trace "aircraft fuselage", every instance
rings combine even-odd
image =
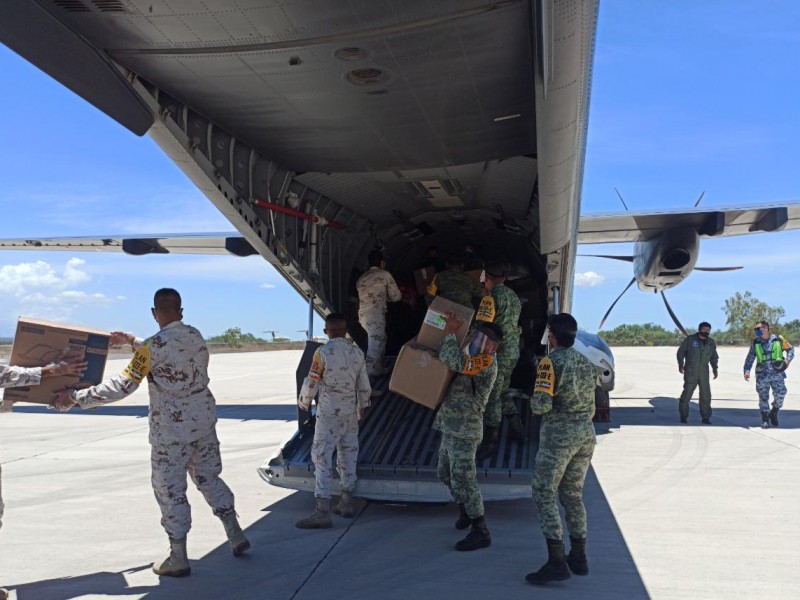
[[[699,252],[699,235],[695,228],[678,228],[665,231],[657,236],[648,240],[636,242],[634,248],[634,273],[639,289],[643,291],[657,292],[669,289],[676,286],[690,275],[696,264]]]

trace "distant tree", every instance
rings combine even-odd
[[[621,325],[610,331],[604,333],[600,336],[610,345],[615,346],[666,346],[677,345],[683,340],[683,336],[677,329],[670,331],[659,325],[652,323],[644,324],[627,324]]]
[[[725,311],[730,332],[738,336],[740,342],[746,344],[753,336],[753,328],[755,323],[760,320],[769,321],[771,328],[778,325],[781,318],[785,316],[785,309],[780,306],[770,306],[764,302],[754,297],[749,290],[743,293],[737,292],[725,301],[723,309]]]
[[[223,332],[222,337],[223,341],[228,345],[233,348],[240,348],[242,345],[242,333],[240,327],[235,327],[227,329]]]

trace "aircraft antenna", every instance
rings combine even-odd
[[[700,195],[696,202],[695,201],[694,207],[697,208],[700,204],[704,196],[705,191],[703,191]]]
[[[629,211],[629,209],[622,196],[618,189],[615,186],[614,189],[623,205],[626,211]]]

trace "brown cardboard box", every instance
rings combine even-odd
[[[427,286],[434,280],[436,273],[436,269],[433,267],[428,267],[419,269],[413,272],[416,287],[418,294],[422,295],[426,294]]]
[[[474,310],[441,297],[436,297],[429,307],[424,321],[417,338],[417,343],[437,352],[442,340],[445,336],[444,329],[446,322],[446,313],[453,313],[460,317],[464,322],[455,334],[460,346],[464,344],[474,314]]]
[[[436,352],[417,344],[413,340],[402,347],[396,361],[389,384],[390,391],[401,395],[415,402],[434,410],[443,400],[449,385],[455,375],[442,362],[438,360]]]
[[[4,389],[4,399],[6,403],[15,402],[50,403],[52,392],[68,387],[73,388],[86,388],[101,382],[108,353],[110,333],[105,331],[20,317],[19,319],[9,364],[17,366],[28,367],[42,366],[65,357],[81,357],[89,363],[82,377],[53,377],[43,380],[40,385]]]

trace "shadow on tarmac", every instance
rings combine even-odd
[[[229,404],[217,405],[217,417],[221,419],[232,419],[245,421],[252,420],[262,420],[293,421],[297,419],[297,407],[293,405],[269,404],[247,404],[243,405]],[[73,409],[62,414],[66,415],[99,416],[123,416],[148,417],[148,406],[122,406],[108,405],[85,410]],[[53,410],[45,406],[20,406],[16,405],[12,408],[14,413],[29,414],[54,414]]]
[[[603,599],[648,599],[648,594],[616,520],[592,470],[586,481],[585,497],[590,527],[588,551],[592,571],[588,577],[577,577],[536,590],[524,582],[524,574],[537,569],[546,561],[546,550],[532,500],[487,503],[486,518],[494,540],[491,548],[469,553],[455,552],[452,545],[465,534],[452,528],[458,510],[453,506],[367,504],[353,521],[334,516],[334,529],[313,531],[296,529],[293,524],[312,510],[313,496],[297,492],[263,509],[266,514],[245,530],[254,547],[244,557],[233,558],[226,542],[201,558],[192,552],[192,532],[187,539],[193,574],[181,579],[162,577],[155,586],[149,565],[134,564],[118,572],[101,572],[16,585],[6,580],[20,600],[66,600],[85,596],[136,597],[157,600],[221,598],[229,599],[314,600],[331,598],[399,600],[497,598],[509,600],[536,596]],[[124,555],[125,541],[111,538],[106,551]],[[152,540],[154,558],[166,550],[165,539]],[[197,504],[195,512],[209,509]],[[80,553],[80,542],[76,542],[75,551]]]
[[[649,400],[650,407],[613,407],[611,411],[611,421],[606,423],[596,423],[596,431],[598,435],[607,433],[611,430],[623,425],[650,426],[678,426],[689,427],[696,426],[713,428],[720,427],[760,428],[761,419],[756,400],[718,399],[727,401],[742,402],[748,408],[715,408],[712,398],[712,425],[702,425],[697,401],[691,401],[688,423],[683,425],[679,423],[678,398],[658,396]],[[779,429],[800,429],[800,410],[781,409],[778,414],[779,420]]]

